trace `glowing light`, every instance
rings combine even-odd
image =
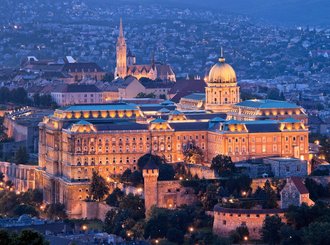
[[[248,236],[244,236],[244,241],[248,241]]]
[[[83,225],[82,228],[82,230],[86,231],[88,228],[88,226],[87,225]]]
[[[189,232],[194,232],[194,228],[193,227],[189,227]]]

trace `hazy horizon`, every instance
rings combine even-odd
[[[266,1],[262,0],[204,0],[203,1],[197,0],[141,0],[138,2],[143,2],[158,3],[180,7],[192,8],[199,7],[204,9],[208,9],[212,11],[220,11],[235,14],[242,14],[260,20],[267,22],[265,23],[287,26],[297,25],[305,26],[309,25],[314,26],[330,27],[330,17],[328,16],[330,12],[330,0],[270,0]],[[85,0],[90,3],[108,4],[130,2],[136,2],[131,0]]]

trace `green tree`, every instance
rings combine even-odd
[[[21,215],[25,214],[29,215],[33,217],[39,216],[39,213],[38,212],[33,206],[25,204],[21,204],[17,206],[16,206],[14,210],[14,214],[17,216],[21,216]]]
[[[197,146],[195,142],[190,142],[186,145],[188,145],[183,151],[184,158],[184,162],[189,163],[197,164],[201,164],[203,162],[204,158],[204,154],[203,150],[199,147]]]
[[[146,93],[141,92],[137,94],[136,98],[156,98],[156,95],[153,93],[146,94]]]
[[[158,167],[162,164],[165,164],[165,162],[164,158],[159,157],[161,156],[150,154],[149,153],[142,156],[138,159],[138,163],[137,163],[139,171],[143,172],[142,171],[144,167],[149,161],[153,161]]]
[[[122,198],[121,202],[119,204],[119,209],[124,210],[125,210],[129,213],[130,217],[137,221],[138,220],[143,219],[145,216],[145,210],[144,201],[140,196],[134,195],[130,193]]]
[[[262,230],[261,228],[261,233],[263,241],[269,244],[277,244],[279,243],[281,239],[280,235],[280,231],[282,227],[284,224],[281,220],[281,218],[277,216],[269,216],[271,217],[266,217],[266,218],[263,223]]]
[[[269,181],[267,180],[263,188],[258,187],[255,193],[254,192],[254,197],[261,200],[263,208],[268,209],[276,208],[278,206],[277,201],[277,197],[276,193],[273,189]]]
[[[9,245],[14,245],[14,243],[12,235],[10,234],[8,230],[1,229],[0,232],[0,244]]]
[[[220,176],[229,176],[236,172],[236,168],[233,162],[232,161],[230,156],[220,155],[216,155],[212,160],[211,165],[211,169],[212,169]]]
[[[303,239],[307,244],[320,245],[330,244],[330,223],[328,222],[314,222],[316,223],[311,223],[308,227],[304,229],[303,234]]]
[[[97,173],[99,172],[94,171],[92,177],[91,183],[90,192],[91,195],[93,200],[95,200],[99,201],[103,199],[105,195],[109,193],[109,188],[104,178]]]
[[[329,222],[330,224],[330,208],[325,204],[321,202],[316,202],[314,206],[310,207],[304,203],[299,207],[294,206],[290,206],[287,211],[286,214],[286,218],[288,223],[293,225],[296,229],[300,229],[306,227],[310,224],[314,222]]]
[[[14,184],[11,180],[7,180],[5,183],[5,185],[7,189],[12,189],[10,188],[14,187]]]
[[[239,243],[243,241],[245,237],[249,237],[249,233],[248,228],[244,225],[238,226],[235,230],[230,233],[230,239],[232,242],[233,243]]]
[[[3,192],[1,197],[0,200],[0,213],[3,215],[12,216],[15,214],[13,213],[16,207],[17,206],[19,205],[19,201],[15,193],[13,192]]]
[[[144,235],[145,238],[149,238],[149,237],[153,239],[166,236],[169,226],[168,221],[169,219],[168,214],[168,210],[164,209],[154,208],[151,213],[151,215],[147,222],[145,226]]]
[[[20,146],[16,152],[15,155],[15,163],[20,164],[27,164],[29,160],[29,156],[27,152],[25,147],[21,146]]]
[[[166,234],[166,238],[167,240],[176,244],[182,244],[184,240],[184,232],[183,232],[180,230],[176,228],[169,228]]]
[[[209,184],[207,187],[206,192],[202,195],[201,200],[201,202],[205,210],[213,210],[214,206],[218,203],[217,193],[217,189],[218,187],[214,184]]]
[[[106,201],[106,203],[110,206],[119,207],[119,204],[122,200],[124,196],[124,192],[122,192],[119,188],[115,188],[111,194],[109,194],[105,201]]]
[[[67,218],[67,214],[66,213],[64,204],[58,203],[54,203],[56,204],[50,204],[46,206],[45,211],[47,218],[51,219],[52,220],[63,220]]]
[[[281,242],[282,245],[299,245],[303,244],[301,232],[302,231],[296,230],[291,226],[289,225],[283,225],[280,230]]]
[[[145,217],[145,213],[144,202],[139,196],[135,196],[131,194],[123,197],[119,202],[117,210],[110,210],[106,215],[104,230],[109,233],[112,233],[123,237],[130,238],[134,235],[134,237],[138,237],[142,234],[133,233],[139,229],[143,229],[143,225],[141,223]]]
[[[143,184],[143,177],[141,172],[136,170],[137,171],[135,171],[131,174],[129,178],[129,181],[133,186],[137,186]]]
[[[5,177],[5,176],[1,171],[0,173],[0,182],[3,182]]]
[[[120,179],[121,182],[128,183],[131,175],[132,175],[132,171],[130,169],[126,169],[121,176]]]
[[[158,180],[164,181],[173,180],[174,180],[175,172],[175,171],[172,165],[168,164],[164,163],[166,164],[161,164],[159,167],[159,175]]]
[[[47,245],[49,244],[48,240],[47,242],[41,233],[31,230],[22,230],[19,234],[17,238],[18,242],[19,245]]]

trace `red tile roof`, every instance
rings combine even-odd
[[[309,192],[305,185],[304,184],[301,178],[297,177],[291,177],[290,179],[296,187],[300,194],[308,194]]]

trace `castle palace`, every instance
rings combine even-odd
[[[127,47],[124,35],[122,20],[120,18],[120,23],[119,34],[116,46],[116,62],[115,77],[124,78],[130,75],[135,77],[139,79],[143,77],[148,78],[152,80],[160,79],[166,81],[170,81],[175,82],[176,78],[174,73],[172,69],[169,65],[155,62],[154,58],[152,59],[151,64],[139,65],[136,64],[136,58],[131,52],[127,52]]]
[[[163,157],[170,163],[182,162],[184,158],[183,151],[193,144],[199,147],[204,153],[204,162],[209,162],[218,154],[229,155],[234,162],[254,161],[268,157],[292,157],[307,160],[309,155],[307,117],[302,107],[283,101],[258,101],[252,100],[241,102],[234,69],[221,57],[218,63],[214,65],[210,72],[206,90],[205,110],[195,110],[181,111],[177,110],[177,105],[170,101],[165,101],[159,104],[118,103],[97,105],[73,105],[58,109],[51,115],[45,117],[39,126],[39,165],[36,171],[36,185],[44,190],[44,198],[46,203],[64,203],[70,217],[81,217],[83,200],[88,199],[89,195],[90,182],[93,171],[97,171],[106,179],[110,180],[112,175],[122,173],[128,168],[134,171],[137,167],[137,160],[145,154],[151,152]],[[120,69],[127,65],[118,61],[117,71],[122,74],[128,73],[129,69]],[[121,27],[118,49],[126,48]]]

